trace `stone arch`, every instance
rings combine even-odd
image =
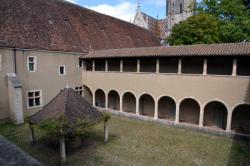
[[[211,101],[207,103],[204,108],[204,126],[206,126],[223,129],[224,130],[226,129],[227,123],[228,110],[225,104],[219,101]]]
[[[105,92],[101,89],[97,89],[95,92],[95,106],[101,107],[105,108],[105,102],[106,104],[105,99]]]
[[[120,97],[118,92],[114,90],[111,90],[108,94],[108,108],[111,109],[116,110],[120,110]]]
[[[199,124],[199,120],[200,108],[199,101],[198,103],[195,99],[191,98],[187,98],[185,99],[180,102],[180,106],[179,111],[180,111],[179,115],[180,114],[179,118],[180,122],[187,123],[195,124]]]
[[[123,102],[122,106],[123,106],[122,108],[124,112],[136,114],[136,98],[134,94],[130,92],[126,92],[121,96],[123,96],[122,99],[122,104]]]
[[[147,94],[143,94],[139,99],[139,111],[140,115],[152,117],[154,117],[155,108],[155,104],[154,99],[151,95]]]
[[[174,121],[175,120],[176,110],[176,105],[175,101],[172,97],[166,96],[161,97],[158,101],[158,118],[161,119],[165,119]]]
[[[232,116],[232,127],[231,125],[232,130],[238,133],[246,134],[250,135],[250,104],[241,104],[237,106],[233,109]]]
[[[92,105],[93,105],[93,95],[90,89],[90,88],[85,85],[83,85],[83,96],[88,103]]]

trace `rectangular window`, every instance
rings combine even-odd
[[[178,60],[179,62],[178,58],[161,58],[159,62],[160,62],[160,73],[178,73]]]
[[[36,57],[34,56],[28,56],[27,59],[27,67],[28,71],[33,72],[37,71],[36,70]]]
[[[237,60],[237,75],[240,76],[250,76],[250,58],[248,57],[239,57]]]
[[[40,90],[35,90],[31,91],[28,91],[27,102],[27,107],[30,108],[34,108],[41,107],[42,105],[42,91]]]
[[[79,87],[75,87],[75,91],[80,95],[82,96],[83,92],[83,87],[81,86]]]
[[[79,68],[83,68],[84,66],[84,61],[81,59],[79,59]]]
[[[156,72],[156,59],[152,58],[144,58],[140,60],[140,72]]]
[[[186,57],[182,59],[182,73],[185,74],[203,74],[203,71],[204,59],[197,57]]]
[[[99,60],[95,60],[95,71],[105,71],[105,60],[103,59]]]
[[[211,57],[207,59],[207,73],[211,75],[232,75],[233,61],[233,59],[232,58],[224,57]]]
[[[91,60],[86,60],[84,61],[86,66],[86,71],[92,71],[93,70],[92,66],[93,68],[93,61]]]
[[[110,71],[120,71],[120,59],[112,59],[108,61],[108,66],[109,64],[108,69]]]
[[[137,59],[124,59],[123,62],[123,68],[124,72],[137,72]]]
[[[59,75],[65,75],[66,73],[65,65],[61,65],[60,67],[59,65]]]

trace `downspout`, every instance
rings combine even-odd
[[[17,74],[17,70],[16,57],[16,49],[14,47],[13,51],[13,55],[14,65],[14,73]]]

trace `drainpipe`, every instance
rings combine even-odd
[[[13,55],[14,65],[14,73],[17,74],[17,70],[16,57],[16,49],[14,47],[13,51]]]

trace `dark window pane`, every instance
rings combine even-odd
[[[60,74],[63,75],[64,73],[64,66],[60,66]]]
[[[36,93],[35,91],[35,96],[40,96],[40,92],[38,90]]]
[[[29,62],[34,62],[34,57],[29,57]]]
[[[105,71],[105,60],[104,59],[102,60],[95,60],[95,70],[98,71]]]
[[[30,71],[34,71],[34,63],[29,63],[29,69]]]
[[[233,63],[233,59],[228,57],[212,57],[207,59],[207,73],[213,75],[232,75],[232,69]]]
[[[33,92],[28,92],[28,97],[33,97]]]
[[[124,59],[123,62],[123,71],[126,72],[136,72],[137,70],[137,59]]]
[[[237,59],[237,75],[242,76],[250,76],[250,58],[248,57],[241,57]]]
[[[161,58],[160,61],[160,73],[178,73],[178,58]]]
[[[29,99],[28,103],[29,101],[29,107],[33,107],[34,105],[34,99]]]
[[[35,98],[35,104],[36,106],[40,106],[40,98]]]
[[[108,60],[108,70],[111,71],[120,71],[120,59],[110,59],[112,60]]]
[[[156,59],[150,58],[143,58],[145,59],[141,59],[140,62],[140,72],[156,72]]]
[[[182,61],[182,73],[187,74],[203,74],[203,68],[204,60],[202,58],[192,57],[186,57],[188,58],[183,58]]]

